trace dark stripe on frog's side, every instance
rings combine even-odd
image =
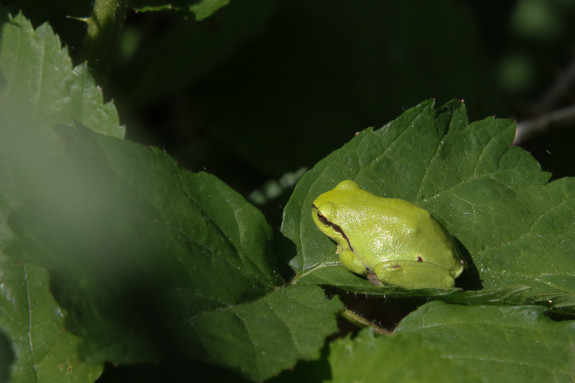
[[[317,216],[320,221],[324,224],[331,227],[345,239],[348,244],[350,250],[355,253],[355,252],[348,238],[345,233],[341,227],[331,222],[324,216],[320,213],[316,206],[312,204],[312,206],[317,212]]]

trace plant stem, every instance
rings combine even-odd
[[[370,322],[364,318],[349,309],[345,309],[341,314],[343,318],[356,325],[359,327],[369,327],[373,329],[376,333],[385,334],[391,334],[391,332],[385,329]]]
[[[94,0],[92,15],[84,21],[88,24],[88,29],[81,56],[83,60],[87,61],[93,75],[100,84],[104,84],[109,70],[113,61],[115,45],[126,15],[128,0]]]

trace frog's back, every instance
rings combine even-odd
[[[355,203],[354,217],[347,217],[348,226],[343,230],[355,237],[363,237],[354,250],[359,258],[367,258],[372,252],[380,261],[395,260],[410,260],[424,263],[429,257],[439,264],[449,265],[453,268],[459,268],[460,264],[454,260],[454,252],[457,252],[451,238],[436,220],[431,216],[429,212],[407,201],[396,199],[378,197],[371,195],[361,197],[366,199],[360,204]]]

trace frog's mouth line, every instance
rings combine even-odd
[[[320,213],[319,209],[312,203],[312,207],[315,211],[318,219],[323,225],[327,226],[332,227],[334,231],[338,233],[344,238],[347,243],[349,248],[358,258],[368,272],[368,275],[374,274],[374,271],[358,256],[345,233],[341,227],[329,221],[324,215]]]
[[[317,217],[320,222],[326,226],[332,227],[334,231],[338,233],[345,239],[348,244],[350,250],[355,253],[355,252],[348,238],[345,233],[341,227],[329,221],[325,216],[321,214],[317,207],[313,204],[312,203],[312,207],[315,209]]]

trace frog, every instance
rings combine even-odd
[[[312,218],[318,229],[337,244],[337,253],[343,267],[354,273],[365,277],[376,286],[395,286],[405,289],[454,289],[455,280],[466,269],[466,264],[454,239],[428,211],[406,200],[380,197],[362,189],[353,180],[343,180],[333,189],[318,196],[312,203]]]

